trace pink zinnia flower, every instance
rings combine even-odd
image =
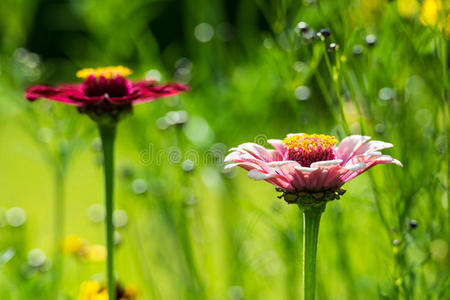
[[[300,134],[289,134],[284,140],[267,140],[276,150],[270,150],[254,143],[245,143],[229,150],[233,151],[225,159],[227,169],[239,166],[247,170],[249,177],[258,180],[264,180],[274,185],[286,194],[292,194],[306,192],[314,193],[328,191],[336,191],[345,183],[378,164],[396,164],[402,166],[400,162],[388,155],[383,155],[379,150],[390,148],[392,144],[380,141],[369,141],[370,137],[366,136],[354,135],[345,138],[336,146],[337,141],[334,137],[321,134]]]
[[[154,81],[147,80],[132,82],[126,78],[131,74],[131,70],[122,66],[95,68],[90,68],[81,70],[77,72],[77,76],[85,81],[81,84],[62,84],[56,87],[41,85],[32,86],[26,89],[26,99],[33,101],[38,98],[44,98],[64,103],[78,107],[81,112],[104,111],[112,111],[116,109],[129,108],[133,105],[154,100],[158,98],[172,96],[189,89],[186,85],[179,83],[174,83],[159,85]]]

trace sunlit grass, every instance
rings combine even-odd
[[[128,212],[128,224],[118,230],[123,238],[116,255],[118,279],[125,285],[137,285],[140,299],[301,299],[301,215],[297,208],[287,205],[269,184],[249,180],[244,172],[223,173],[222,157],[197,161],[192,172],[184,172],[181,164],[194,151],[202,159],[211,148],[222,151],[246,141],[264,142],[268,138],[276,138],[291,132],[321,133],[334,135],[339,139],[345,136],[344,115],[353,134],[361,134],[364,123],[365,134],[394,144],[395,148],[384,151],[403,162],[404,168],[388,166],[370,171],[346,185],[347,194],[327,206],[322,223],[319,239],[317,299],[448,299],[450,260],[448,181],[448,44],[443,27],[424,26],[419,19],[421,5],[405,7],[407,1],[332,1],[309,5],[307,1],[215,1],[157,2],[142,0],[124,8],[121,1],[102,2],[87,0],[56,6],[39,1],[3,1],[0,5],[1,28],[0,65],[0,154],[0,257],[8,249],[15,249],[15,255],[4,264],[0,261],[0,299],[49,299],[52,273],[46,269],[24,277],[28,252],[33,249],[42,249],[49,259],[53,259],[53,223],[54,173],[44,154],[58,155],[58,144],[76,140],[67,170],[65,233],[83,236],[92,244],[104,244],[103,224],[90,221],[87,209],[94,204],[103,204],[102,178],[94,126],[74,109],[39,102],[31,105],[23,98],[23,88],[31,84],[75,81],[74,72],[80,68],[121,64],[134,70],[133,78],[144,78],[149,70],[159,70],[162,81],[185,80],[193,87],[191,92],[176,99],[161,100],[149,106],[136,106],[133,116],[120,124],[117,144],[116,207]],[[66,256],[62,290],[67,299],[76,299],[82,282],[91,279],[103,280],[104,264]],[[323,42],[301,38],[294,28],[302,20],[314,30],[328,28],[332,35]],[[182,110],[188,113],[188,123],[162,129],[157,120],[166,116],[167,112]],[[27,215],[26,225],[14,228],[5,221],[5,212],[12,207],[22,207]],[[195,37],[201,23],[210,24],[215,31],[213,37]],[[221,39],[218,24],[231,23],[233,34],[231,40]],[[162,154],[160,163],[143,161],[141,156],[150,150],[153,155]],[[332,78],[336,73],[343,102],[343,116]],[[42,127],[54,132],[52,139],[42,142]],[[324,51],[332,41],[340,46],[337,52]],[[374,45],[366,44],[368,34],[377,37]],[[170,151],[175,145],[181,150],[181,159]],[[70,18],[64,27],[56,15]],[[26,48],[40,56],[30,56],[18,48]],[[411,220],[418,221],[416,230],[408,225]],[[325,59],[325,54],[330,58],[331,74]]]

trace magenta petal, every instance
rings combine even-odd
[[[82,103],[71,98],[71,88],[65,89],[67,88],[58,88],[47,86],[42,85],[38,85],[27,88],[25,92],[25,96],[28,100],[33,101],[39,98],[44,98],[64,103],[69,105],[80,106],[84,105]]]
[[[139,98],[133,101],[133,104],[139,104],[147,102],[152,101],[158,98],[167,97],[173,96],[180,93],[184,91],[189,91],[189,86],[179,83],[171,83],[163,85],[155,85],[154,81],[139,81],[141,82],[136,82],[132,84],[133,90],[139,92]]]
[[[133,101],[139,98],[140,96],[137,92],[132,93],[132,94],[120,97],[113,97],[106,99],[111,103],[116,104],[121,105],[119,104],[130,103],[134,103]]]

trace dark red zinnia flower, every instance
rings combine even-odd
[[[122,109],[137,104],[152,101],[158,98],[172,96],[189,89],[189,87],[180,83],[173,83],[158,85],[155,81],[147,80],[132,82],[126,77],[131,74],[131,70],[122,66],[112,66],[114,67],[95,68],[83,69],[77,72],[77,77],[81,78],[85,81],[81,84],[62,84],[56,87],[41,85],[32,86],[26,89],[26,99],[33,101],[39,98],[44,98],[64,103],[78,107],[81,112],[88,112],[96,111],[97,114],[107,111],[108,112]]]

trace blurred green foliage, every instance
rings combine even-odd
[[[450,223],[448,181],[449,98],[448,66],[449,52],[445,32],[449,1],[442,2],[434,24],[423,22],[423,4],[415,1],[353,0],[334,1],[202,0],[167,1],[79,0],[75,1],[1,0],[0,5],[0,166],[0,299],[51,299],[55,202],[65,199],[64,218],[66,235],[80,235],[93,244],[103,244],[103,226],[89,220],[103,196],[97,134],[92,122],[72,108],[44,101],[31,104],[24,100],[23,89],[30,84],[76,81],[74,74],[79,68],[122,64],[134,69],[133,78],[152,78],[187,82],[193,90],[179,97],[136,107],[133,115],[120,124],[118,141],[117,206],[128,214],[128,225],[117,230],[123,239],[117,249],[117,275],[121,283],[137,285],[140,299],[297,299],[301,298],[301,216],[298,210],[283,203],[269,184],[249,180],[241,170],[224,174],[222,162],[226,149],[250,140],[266,145],[266,138],[281,138],[289,132],[328,133],[342,139],[346,134],[346,122],[351,133],[368,135],[396,145],[386,152],[401,161],[405,167],[379,166],[346,185],[348,192],[342,199],[328,205],[321,226],[318,255],[318,299],[450,299]],[[65,259],[61,298],[76,299],[81,282],[94,278],[102,279],[104,264],[67,255]],[[313,30],[330,29],[331,37],[322,40],[297,31],[295,26],[302,20]],[[174,124],[185,113],[189,113],[187,124]],[[338,51],[327,51],[330,43],[338,43]]]

